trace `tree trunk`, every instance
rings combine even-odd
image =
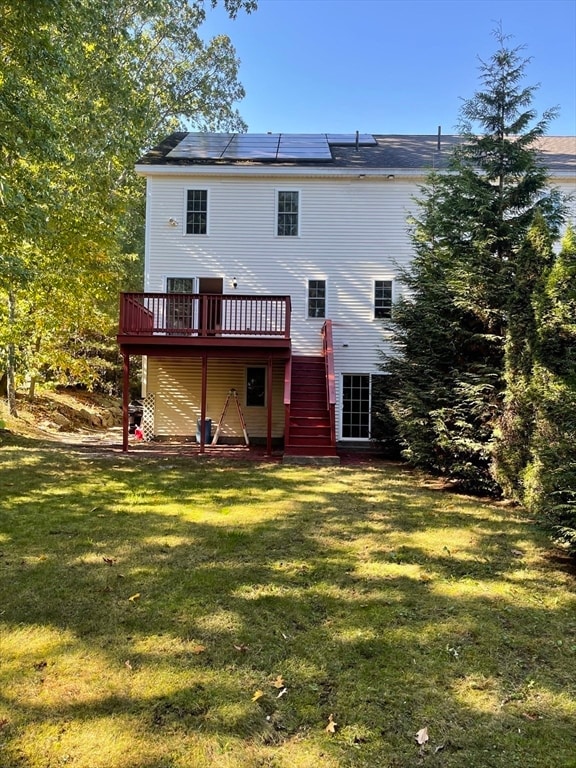
[[[28,393],[28,401],[31,402],[34,400],[35,394],[35,388],[37,381],[37,376],[34,372],[31,377],[30,382]],[[41,344],[41,336],[37,336],[34,345],[34,352],[37,357],[40,350]]]
[[[15,345],[12,339],[8,345],[7,378],[7,398],[9,415],[17,416],[16,401],[15,376]],[[8,315],[10,328],[13,328],[15,323],[15,295],[11,289],[8,294]]]

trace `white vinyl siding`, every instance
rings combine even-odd
[[[300,237],[277,237],[272,222],[276,221],[276,191],[295,188],[280,185],[277,178],[253,178],[247,177],[198,179],[165,175],[148,179],[148,231],[145,290],[164,291],[164,276],[192,274],[224,278],[224,292],[233,293],[232,280],[236,277],[239,293],[251,295],[290,295],[292,307],[291,348],[295,355],[317,355],[321,353],[321,322],[310,322],[308,315],[308,279],[326,279],[326,317],[332,319],[337,388],[343,371],[379,372],[379,350],[391,351],[387,341],[388,332],[383,323],[374,322],[374,281],[397,273],[397,266],[408,265],[412,252],[406,221],[408,214],[414,211],[415,183],[402,181],[296,178],[300,191]],[[184,209],[187,188],[209,188],[210,238],[184,237],[167,222]]]

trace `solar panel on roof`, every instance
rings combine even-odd
[[[355,145],[357,141],[360,146],[372,146],[377,144],[377,143],[373,135],[369,134],[363,134],[359,133],[357,138],[355,133],[353,134],[327,134],[327,141],[331,144],[340,145],[342,146]]]
[[[167,156],[175,158],[206,159],[219,159],[235,134],[195,133],[188,133],[174,149],[169,152]]]
[[[230,142],[223,156],[226,159],[276,159],[276,155],[278,147],[279,138],[279,134],[237,134]]]
[[[189,133],[166,155],[170,158],[196,160],[226,160],[233,161],[246,160],[261,161],[312,160],[323,161],[332,159],[330,143],[355,144],[357,139],[354,134],[246,134]],[[361,134],[358,138],[359,143],[364,145],[377,143],[371,135]]]
[[[278,152],[278,159],[323,160],[330,160],[332,157],[325,135],[295,134],[281,134]]]

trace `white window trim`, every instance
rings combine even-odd
[[[390,276],[375,277],[372,282],[372,293],[371,297],[372,305],[372,320],[380,322],[389,322],[393,319],[392,316],[384,318],[376,317],[375,294],[375,288],[376,282],[385,282],[383,281],[391,282],[392,304],[392,314],[393,316],[393,307],[397,296],[396,281],[394,277]]]
[[[338,409],[339,435],[338,440],[341,442],[368,442],[372,439],[370,427],[372,422],[369,420],[369,437],[343,437],[343,421],[342,417],[344,392],[344,387],[343,383],[345,375],[354,376],[369,376],[369,415],[372,411],[373,385],[373,378],[380,374],[372,372],[354,372],[347,370],[341,372],[339,381],[340,389],[338,400]]]
[[[182,233],[184,237],[191,238],[204,238],[210,236],[210,226],[211,218],[210,214],[211,206],[211,191],[209,187],[201,185],[191,186],[193,185],[187,185],[184,191],[182,222]],[[206,214],[206,233],[204,234],[187,233],[187,208],[188,192],[190,191],[204,191],[207,193]]]
[[[306,320],[323,323],[329,317],[328,298],[328,278],[321,276],[316,277],[308,277],[306,281],[305,313]],[[324,317],[313,317],[309,315],[309,285],[311,281],[323,281],[325,284],[325,312]]]
[[[276,187],[274,191],[275,198],[274,203],[274,229],[273,231],[274,237],[281,241],[292,241],[301,237],[302,227],[302,189],[286,186],[281,187]],[[293,236],[278,235],[278,217],[279,213],[278,208],[278,200],[280,192],[294,192],[298,193],[298,219],[297,234]]]

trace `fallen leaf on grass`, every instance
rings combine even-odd
[[[283,688],[285,685],[283,678],[280,674],[272,684],[275,688]]]
[[[334,720],[333,715],[334,714],[330,714],[327,726],[325,727],[325,731],[328,733],[332,733],[332,734],[336,732],[337,724]]]
[[[262,690],[258,690],[253,694],[252,699],[252,701],[256,701],[264,696],[264,692]]]
[[[202,653],[206,651],[206,647],[200,644],[196,644],[191,647],[191,653],[197,655]]]
[[[126,660],[125,663],[125,667],[130,670],[134,669],[133,668],[130,661],[128,660]]]
[[[428,730],[426,726],[417,732],[416,736],[416,740],[418,744],[422,746],[422,745],[426,744],[429,740]]]
[[[243,644],[237,645],[235,643],[233,647],[239,652],[247,652],[249,649],[250,648],[246,645]]]
[[[135,593],[135,594],[129,597],[128,599],[129,601],[134,602],[140,598],[140,593]]]
[[[288,689],[285,686],[278,694],[276,698],[280,698],[286,694]]]

